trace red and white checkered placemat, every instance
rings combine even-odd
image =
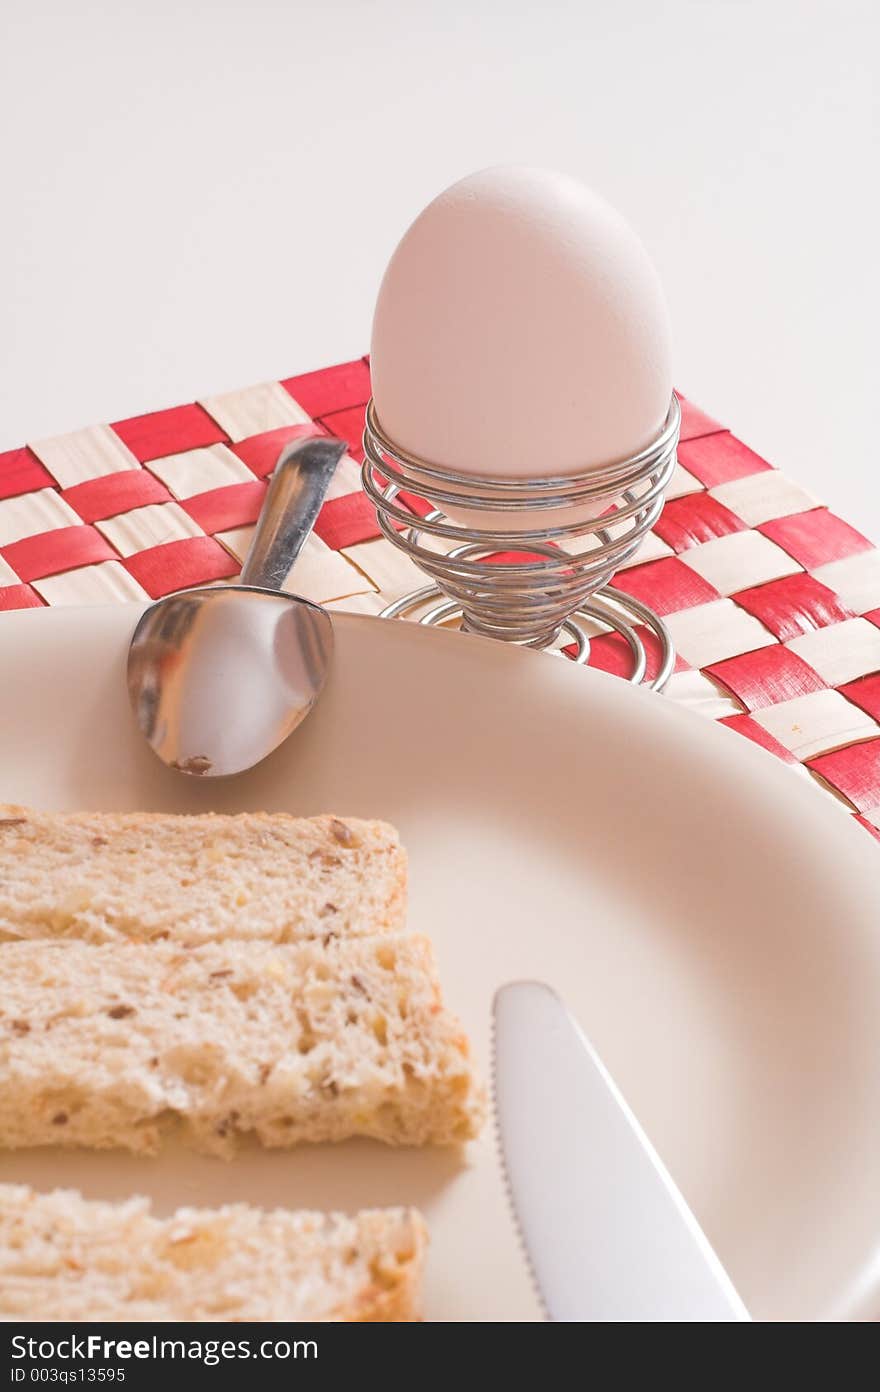
[[[330,607],[373,614],[425,580],[412,563],[380,536],[373,510],[360,488],[361,434],[370,389],[368,360],[364,359],[278,382],[270,382],[133,419],[88,428],[0,454],[0,609],[143,599],[195,584],[237,576],[280,446],[298,435],[324,429],[350,444],[295,573],[295,590]],[[880,550],[684,398],[679,463],[663,514],[634,561],[617,574],[614,585],[647,601],[667,622],[679,655],[666,695],[723,722],[762,745],[823,787],[836,804],[880,838]],[[621,673],[629,655],[622,638],[605,633],[593,640],[590,664]]]

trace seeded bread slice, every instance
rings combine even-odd
[[[169,1125],[183,1125],[184,1139],[199,1149],[229,1156],[246,1132],[272,1148],[365,1135],[393,1144],[455,1144],[476,1135],[485,1109],[461,1026],[442,1004],[431,945],[420,935],[389,935],[275,946],[258,943],[211,944],[188,950],[166,944],[6,943],[0,950],[0,1145],[6,1148],[66,1144],[154,1153]]]
[[[121,1203],[88,1201],[72,1190],[39,1194],[24,1186],[0,1185],[0,1320],[22,1318],[55,1321],[287,1321],[403,1322],[419,1319],[421,1274],[427,1235],[421,1216],[413,1209],[371,1210],[352,1216],[309,1212],[263,1211],[240,1203],[215,1210],[184,1208],[165,1221],[151,1215],[149,1201],[138,1197]]]
[[[283,942],[323,936],[330,930],[343,934],[363,934],[403,928],[406,906],[406,858],[395,829],[386,823],[328,816],[301,819],[284,814],[203,815],[44,813],[0,804],[0,940],[73,937],[97,943],[128,940],[166,940],[189,944],[230,938]]]

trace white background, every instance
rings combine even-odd
[[[385,262],[408,221],[442,187],[473,168],[504,160],[549,164],[577,173],[615,202],[640,230],[665,280],[674,323],[679,387],[880,541],[880,498],[874,442],[878,369],[877,63],[880,9],[873,0],[570,0],[514,0],[506,4],[459,0],[223,0],[132,4],[121,0],[0,0],[0,130],[3,206],[0,222],[0,447],[354,357],[368,348],[372,302]]]

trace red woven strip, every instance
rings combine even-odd
[[[34,454],[27,446],[0,454],[0,500],[54,485],[55,481]]]
[[[612,586],[645,601],[661,616],[715,600],[720,598],[719,591],[676,557],[666,557],[620,572],[611,582]]]
[[[749,652],[711,665],[703,670],[731,691],[749,711],[776,704],[813,692],[825,689],[827,685],[810,666],[794,653],[779,644]]]
[[[84,522],[91,523],[126,512],[141,506],[169,501],[172,495],[157,478],[146,469],[131,469],[114,474],[91,479],[62,491],[61,496],[79,515]]]
[[[268,486],[263,480],[255,480],[221,487],[180,501],[180,505],[206,533],[210,534],[252,524],[257,520]]]
[[[718,723],[725,725],[751,740],[786,763],[793,764],[797,762],[793,754],[748,714],[738,714],[722,718]]]
[[[360,405],[351,408],[322,415],[320,422],[329,433],[348,442],[350,455],[361,464],[364,458],[362,441],[365,419],[365,406]]]
[[[681,409],[681,418],[680,440],[685,441],[723,431],[725,427],[705,413],[684,397],[680,393],[676,392]]]
[[[808,574],[803,572],[736,593],[732,597],[738,605],[760,620],[768,630],[782,642],[786,642],[804,633],[852,617],[852,613],[835,593]]]
[[[281,384],[312,417],[319,417],[354,406],[366,405],[371,393],[369,367],[363,358],[322,370],[304,374],[284,380]]]
[[[111,427],[128,447],[139,461],[144,462],[172,454],[227,441],[228,436],[200,405],[193,403],[178,407],[132,418],[114,423]]]
[[[184,539],[155,546],[123,560],[122,564],[152,598],[158,598],[175,590],[230,577],[238,573],[240,564],[212,537]]]
[[[726,507],[703,491],[668,501],[659,519],[653,528],[654,532],[677,552],[728,534],[747,529],[745,523]]]
[[[29,585],[21,584],[0,587],[0,612],[33,607],[41,607],[44,602],[38,594]]]
[[[873,739],[822,755],[807,761],[807,765],[822,776],[827,782],[844,794],[861,813],[880,806],[880,739]]]
[[[728,431],[723,432],[687,441],[679,445],[678,461],[708,489],[732,480],[769,470],[772,466]]]
[[[589,662],[590,666],[617,676],[628,677],[632,671],[633,659],[632,651],[624,638],[615,632],[591,638]],[[659,641],[652,631],[640,625],[635,625],[636,630],[644,645],[647,659],[646,680],[653,680],[659,671],[661,654]],[[690,665],[682,658],[676,655],[675,672],[691,670]],[[575,657],[576,646],[572,644],[564,649],[568,656]]]
[[[0,549],[0,553],[23,582],[28,582],[84,566],[118,558],[117,554],[99,532],[86,524],[58,529],[20,540]]]
[[[231,450],[261,479],[274,471],[282,448],[292,440],[317,435],[324,433],[316,422],[279,427],[230,445]]]
[[[880,722],[880,673],[876,673],[846,684],[838,689],[849,701],[868,713],[871,717]]]
[[[880,840],[880,830],[865,818],[861,816],[855,816],[854,820],[856,821],[864,827],[878,840]]]
[[[426,500],[406,491],[401,491],[397,496],[399,500],[405,504],[408,508],[420,517],[424,517],[434,510],[434,505]]]
[[[364,493],[358,492],[326,502],[320,512],[315,525],[315,532],[324,543],[333,549],[337,550],[379,537],[381,532],[377,522],[375,509]]]
[[[880,609],[876,609],[866,613],[862,616],[880,628]]]
[[[872,543],[845,522],[823,507],[804,512],[774,519],[759,526],[757,530],[776,543],[808,570],[872,548]]]

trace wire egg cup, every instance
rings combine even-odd
[[[648,658],[638,626],[651,630],[659,644],[659,668],[648,686],[660,691],[673,671],[675,656],[669,632],[659,617],[640,600],[608,585],[616,572],[634,556],[663,509],[665,491],[675,467],[681,410],[674,395],[662,431],[650,445],[629,459],[578,475],[527,481],[511,478],[477,478],[429,465],[396,446],[382,431],[372,399],[367,408],[364,438],[363,488],[375,507],[382,535],[414,562],[432,582],[387,606],[380,617],[391,618],[417,614],[422,624],[437,624],[459,618],[465,631],[535,648],[550,648],[565,635],[574,643],[574,661],[587,662],[591,639],[577,619],[584,618],[618,633],[628,644],[632,661],[629,679],[634,685],[645,682]],[[398,496],[402,494],[423,499],[431,509],[417,518]],[[474,513],[493,514],[485,527],[469,524]]]

